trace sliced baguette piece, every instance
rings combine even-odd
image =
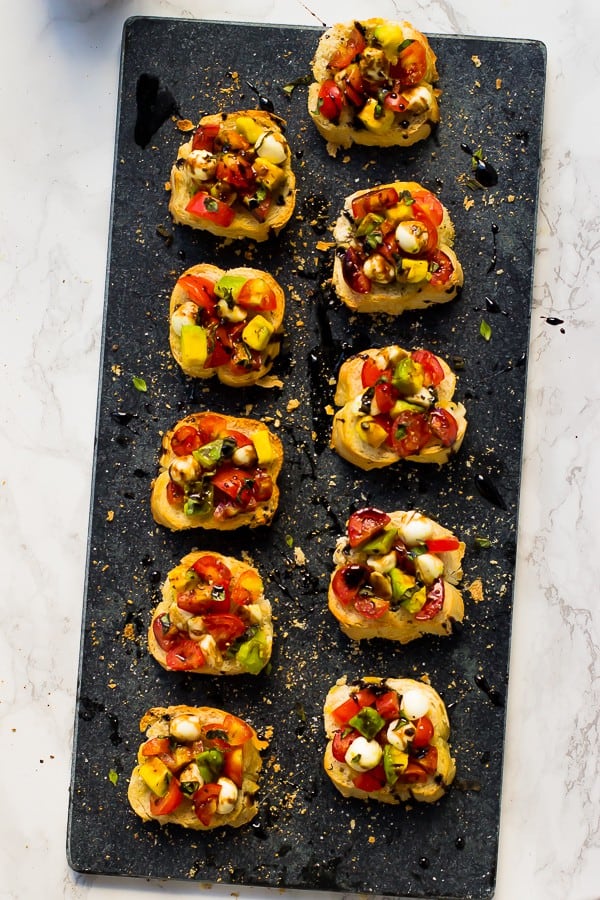
[[[220,709],[204,706],[177,705],[150,708],[140,720],[140,731],[146,733],[146,740],[140,745],[137,764],[133,770],[128,787],[128,800],[135,813],[144,821],[157,820],[161,825],[174,824],[190,829],[203,831],[225,826],[237,828],[251,821],[259,811],[256,796],[258,789],[258,779],[262,764],[261,752],[269,745],[260,739],[252,726],[238,717]],[[158,788],[162,791],[167,780],[170,789],[175,792],[182,779],[194,774],[188,767],[200,753],[212,748],[219,749],[223,765],[214,764],[214,781],[206,783],[211,786],[204,793],[207,799],[196,796],[198,813],[195,808],[194,798],[183,795],[175,809],[163,814],[156,811],[156,806],[160,807],[160,798],[149,786],[144,776],[148,770],[143,768],[152,759],[158,759],[154,776]],[[171,770],[166,774],[157,755],[145,755],[144,750],[153,739],[165,739],[170,743],[169,764]]]
[[[328,739],[323,762],[325,771],[338,791],[345,797],[394,804],[413,800],[432,804],[443,797],[456,775],[456,763],[449,746],[450,725],[445,704],[435,689],[426,683],[409,678],[368,676],[355,683],[349,683],[344,676],[329,690],[324,705],[324,727]],[[355,702],[357,710],[367,708],[375,711],[378,705],[387,718],[394,706],[398,706],[405,721],[386,718],[380,731],[364,745],[364,740],[354,745],[359,752],[353,753],[352,740],[355,735],[346,733],[354,726],[343,723]],[[414,740],[422,744],[424,739],[415,738],[417,730],[421,736],[432,727],[422,725],[422,718],[427,718],[433,727],[427,744],[417,749],[413,745]],[[367,769],[363,779],[357,768],[361,761],[372,765],[379,753],[377,745],[386,752],[376,766]],[[349,747],[345,755],[337,748],[338,740],[344,733]],[[386,745],[400,751],[387,757]],[[389,740],[390,728],[394,745]]]

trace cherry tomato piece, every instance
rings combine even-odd
[[[179,632],[177,628],[169,622],[165,621],[164,617],[160,616],[156,616],[152,622],[152,628],[153,634],[160,648],[167,651],[173,648],[176,644],[179,638]]]
[[[167,651],[166,658],[166,664],[169,669],[176,671],[188,671],[200,668],[205,665],[205,657],[199,645],[194,641],[188,638],[181,638],[179,642],[171,649]]]
[[[431,435],[425,414],[416,411],[404,410],[393,420],[390,437],[391,444],[395,452],[402,458],[415,454],[427,443]]]
[[[243,308],[246,309],[265,311],[275,310],[277,306],[276,296],[266,281],[262,277],[249,278],[242,287],[236,299],[236,303]]]
[[[391,520],[389,515],[383,511],[373,507],[369,507],[357,511],[351,514],[348,521],[348,536],[350,547],[354,548],[365,541],[369,540],[385,528]]]
[[[189,455],[195,450],[202,446],[202,440],[199,432],[193,425],[183,425],[176,429],[171,438],[171,450],[177,456],[185,456]]]
[[[436,407],[429,413],[428,422],[430,430],[440,441],[444,447],[450,447],[456,440],[458,432],[458,426],[456,421],[451,413],[443,407]]]
[[[366,772],[357,773],[352,779],[355,787],[368,793],[376,792],[382,788],[386,782],[386,778],[384,768],[380,765]]]
[[[386,414],[390,412],[399,396],[399,391],[390,382],[382,381],[375,385],[374,392],[374,399],[380,414]]]
[[[428,779],[428,773],[419,763],[411,759],[408,762],[406,769],[398,775],[398,781],[402,783],[425,783]]]
[[[349,731],[345,729],[343,730],[339,730],[334,733],[332,741],[332,754],[337,761],[341,762],[345,762],[345,755],[351,743],[359,736],[359,732],[352,730]]]
[[[147,757],[170,753],[171,748],[168,736],[163,738],[153,738],[148,740],[142,745],[141,752],[143,756]]]
[[[203,623],[207,631],[214,639],[218,648],[222,651],[227,649],[235,640],[246,632],[247,628],[245,624],[239,616],[229,613],[210,613],[203,616]]]
[[[429,774],[435,774],[437,770],[438,758],[438,752],[436,746],[430,746],[424,754],[418,754],[418,764]]]
[[[386,209],[396,206],[399,200],[398,192],[394,187],[389,186],[375,189],[359,196],[352,201],[352,214],[356,222],[360,221],[370,212],[380,212]]]
[[[411,358],[422,366],[425,386],[436,386],[442,382],[444,378],[444,371],[436,356],[430,351],[423,349],[419,349],[411,352]]]
[[[243,748],[241,746],[231,748],[225,753],[223,771],[224,776],[231,779],[238,788],[242,788],[244,770],[243,761]]]
[[[394,65],[390,67],[390,76],[395,79],[398,79],[403,87],[407,87],[416,85],[423,80],[427,70],[427,61],[425,48],[419,41],[413,40],[405,47],[401,51],[397,61]]]
[[[428,589],[426,602],[423,606],[415,615],[415,620],[420,621],[426,621],[433,618],[442,611],[444,603],[445,593],[443,581],[441,578],[435,581],[432,586]]]
[[[181,486],[170,480],[167,484],[166,489],[167,501],[171,506],[182,507],[184,502],[185,495],[184,490]]]
[[[215,308],[216,298],[214,291],[214,283],[209,279],[202,276],[190,274],[183,274],[178,280],[177,284],[184,289],[192,301],[202,308],[211,311]]]
[[[369,293],[371,289],[371,281],[364,272],[363,267],[363,262],[355,247],[349,246],[342,258],[342,271],[344,280],[353,291],[363,294]]]
[[[217,809],[217,803],[221,788],[217,783],[207,783],[202,786],[193,796],[194,811],[199,820],[206,826],[209,826]]]
[[[248,191],[252,189],[256,182],[256,178],[251,163],[241,155],[233,153],[225,153],[219,159],[217,163],[215,175],[217,181],[221,181],[229,184],[237,190]]]
[[[373,387],[379,380],[391,380],[391,371],[388,369],[380,369],[375,359],[369,356],[364,361],[361,371],[361,379],[363,387]]]
[[[333,575],[332,584],[332,589],[336,597],[343,606],[349,605],[357,595],[361,587],[365,584],[369,577],[370,571],[367,566],[359,564],[349,564],[349,565],[338,568]]]
[[[390,602],[374,596],[358,596],[354,601],[354,607],[357,612],[365,618],[374,619],[381,618],[390,608]]]
[[[192,150],[207,150],[212,153],[214,150],[214,141],[219,132],[219,123],[199,125],[195,131],[192,140]]]
[[[454,271],[454,267],[452,262],[448,256],[443,251],[435,250],[430,256],[430,263],[429,268],[431,277],[429,283],[434,286],[441,286],[447,283],[450,279]]]
[[[390,690],[376,698],[375,707],[378,713],[387,721],[391,721],[399,718],[401,713],[399,698],[396,691]]]
[[[232,500],[239,507],[245,508],[250,504],[253,499],[253,493],[254,481],[249,471],[244,469],[231,466],[222,466],[215,474],[212,479],[213,486],[219,490]]]
[[[328,63],[328,68],[338,71],[345,68],[351,64],[355,58],[365,50],[366,46],[366,42],[362,33],[354,26],[349,35],[334,52]]]
[[[436,229],[440,226],[443,220],[444,211],[442,203],[439,200],[432,192],[424,190],[417,190],[412,193],[413,202],[412,209],[416,217],[430,222]]]
[[[416,731],[412,743],[412,748],[424,748],[429,744],[434,732],[434,727],[428,716],[421,716],[414,724]]]
[[[460,545],[458,538],[452,537],[448,537],[446,538],[440,538],[427,540],[426,543],[428,551],[432,553],[451,552],[459,549]]]
[[[231,572],[227,564],[217,557],[211,554],[206,554],[196,559],[191,568],[205,584],[221,586],[227,588],[231,580]]]
[[[341,89],[333,79],[328,79],[321,84],[318,94],[317,107],[318,112],[326,119],[334,124],[338,124],[344,104],[344,98]]]
[[[180,789],[178,780],[174,777],[171,777],[167,793],[162,797],[158,797],[153,794],[150,797],[150,808],[152,815],[156,816],[167,815],[173,812],[179,806],[183,799],[183,794]]]

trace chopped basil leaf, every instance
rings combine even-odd
[[[483,319],[480,324],[479,332],[482,337],[487,341],[489,341],[491,337],[492,333],[492,329],[490,325]]]
[[[142,378],[137,376],[133,376],[132,381],[134,386],[138,391],[143,392],[147,392],[147,386],[146,381]]]
[[[113,769],[109,769],[108,777],[110,781],[113,785],[116,785],[119,777],[117,772]]]

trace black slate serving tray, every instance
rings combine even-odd
[[[417,897],[473,898],[490,896],[495,880],[523,423],[545,73],[545,46],[535,41],[430,35],[439,59],[442,123],[435,137],[411,149],[375,152],[357,147],[332,159],[306,113],[306,84],[282,90],[306,75],[321,29],[133,17],[124,28],[104,330],[68,834],[69,865],[82,872]],[[418,508],[456,531],[466,542],[465,585],[481,580],[484,600],[477,602],[466,588],[466,618],[461,632],[446,640],[424,639],[404,647],[378,641],[358,646],[344,637],[327,609],[326,596],[333,547],[351,510],[369,504],[389,508]],[[342,675],[428,676],[449,706],[458,778],[447,796],[433,806],[388,807],[341,798],[323,771],[322,703],[328,688]],[[332,251],[317,249],[350,191],[394,179],[416,180],[438,193],[456,222],[456,248],[466,273],[462,297],[442,307],[392,318],[349,315],[328,288]],[[261,734],[274,727],[260,789],[261,809],[253,823],[239,830],[198,833],[143,823],[130,810],[125,793],[140,739],[138,721],[147,707],[179,703],[219,705],[250,720]],[[260,245],[225,242],[171,223],[165,184],[183,134],[174,126],[177,118],[196,120],[206,112],[256,107],[267,98],[286,121],[299,187],[296,215],[279,238]],[[328,448],[335,375],[341,361],[358,350],[390,343],[431,348],[459,369],[457,398],[466,404],[470,427],[460,453],[443,468],[407,464],[369,473],[353,469]],[[266,419],[283,439],[286,456],[279,513],[271,527],[255,531],[171,533],[153,524],[148,501],[163,432],[189,411],[211,409]],[[165,673],[147,653],[145,634],[163,577],[193,547],[250,554],[263,575],[277,621],[271,672],[260,676],[222,679]],[[211,260],[226,269],[246,259],[273,272],[287,289],[286,344],[274,370],[284,381],[283,389],[233,389],[186,379],[172,362],[168,347],[168,296],[179,273],[194,263]],[[500,176],[495,188],[474,188],[462,142],[482,149]],[[483,319],[492,327],[488,341],[480,333]],[[133,377],[145,379],[147,391],[135,389]]]

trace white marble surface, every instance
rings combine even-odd
[[[330,0],[121,0],[23,0],[2,5],[0,60],[2,202],[0,206],[1,399],[0,556],[4,578],[0,640],[0,898],[107,898],[147,896],[276,897],[279,892],[156,884],[77,876],[66,865],[65,838],[104,288],[120,42],[124,19],[135,14],[307,24],[340,20],[340,5]],[[600,625],[597,509],[600,502],[600,479],[596,465],[600,431],[599,287],[600,121],[597,110],[599,9],[596,0],[572,0],[568,13],[546,0],[418,2],[408,8],[389,0],[378,4],[347,0],[342,18],[372,14],[409,19],[425,31],[531,38],[545,42],[548,53],[547,94],[529,374],[524,469],[496,900],[597,900],[600,893]],[[563,330],[546,324],[548,315],[564,319]]]

